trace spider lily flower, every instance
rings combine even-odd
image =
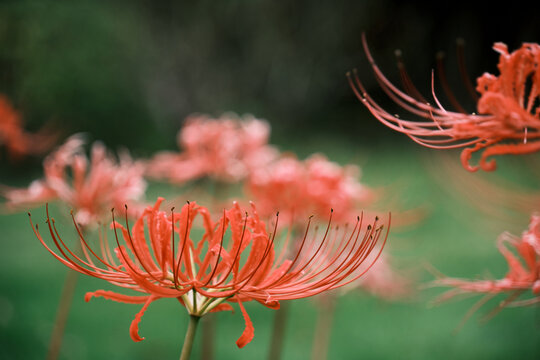
[[[173,183],[182,184],[188,181],[206,177],[226,182],[235,182],[243,179],[256,167],[264,166],[277,156],[277,150],[268,145],[270,130],[269,124],[250,115],[240,118],[234,114],[225,114],[216,120],[203,115],[193,115],[189,117],[177,136],[178,145],[183,151],[179,153],[165,152],[159,153],[149,162],[147,172],[148,176],[158,179],[166,179]]]
[[[34,134],[25,132],[23,128],[23,124],[20,115],[12,106],[6,98],[0,95],[0,144],[4,145],[12,159],[16,159],[28,155],[37,155],[48,151],[56,140],[57,136],[46,129],[44,129]]]
[[[404,119],[385,110],[367,93],[356,72],[352,75],[348,74],[349,83],[356,95],[375,117],[385,125],[410,137],[414,141],[427,147],[439,149],[464,148],[461,154],[461,160],[463,167],[470,171],[482,170],[491,171],[496,170],[496,162],[487,158],[497,155],[510,154],[517,155],[540,151],[540,45],[533,43],[525,43],[516,51],[509,53],[506,44],[496,43],[493,48],[500,54],[498,68],[500,72],[499,76],[486,73],[477,79],[476,91],[480,94],[477,104],[478,114],[467,114],[456,102],[443,76],[441,78],[445,91],[458,111],[450,111],[445,109],[435,94],[432,77],[432,93],[435,106],[426,101],[415,88],[402,67],[402,77],[406,91],[402,91],[385,76],[376,64],[368,48],[365,36],[363,36],[363,45],[378,82],[387,95],[401,107],[415,116],[424,120],[418,121]],[[483,150],[477,166],[470,165],[470,161],[473,154]]]
[[[32,205],[39,205],[49,201],[58,200],[65,204],[74,208],[76,221],[83,226],[94,224],[106,217],[111,207],[116,206],[123,206],[127,203],[132,204],[134,209],[138,208],[134,201],[141,198],[146,188],[146,183],[143,178],[144,168],[142,164],[132,161],[128,154],[123,154],[118,162],[108,153],[102,144],[96,143],[92,146],[90,160],[85,156],[83,147],[84,142],[81,136],[76,135],[71,137],[61,146],[44,160],[44,178],[33,181],[27,189],[9,189],[4,191],[3,195],[7,200],[7,207],[12,209]]]
[[[304,161],[299,161],[293,156],[283,156],[266,167],[262,167],[253,171],[246,184],[246,191],[255,200],[262,215],[267,216],[271,215],[276,209],[280,209],[280,218],[286,224],[299,221],[313,214],[320,216],[324,215],[330,207],[333,211],[333,217],[339,224],[348,221],[359,206],[365,207],[373,202],[374,196],[373,191],[358,181],[360,171],[358,167],[351,165],[343,167],[327,159],[322,155],[316,154]]]
[[[521,238],[505,233],[498,239],[498,248],[508,264],[509,270],[505,277],[499,280],[480,280],[476,281],[450,278],[441,278],[433,282],[433,286],[442,286],[456,288],[446,292],[438,298],[437,302],[443,301],[462,294],[473,293],[481,293],[486,294],[473,307],[466,316],[465,321],[475,311],[485,303],[501,292],[509,295],[490,315],[494,314],[506,306],[520,306],[540,304],[540,214],[531,215],[529,229],[522,234]],[[533,297],[522,300],[518,299],[522,294],[532,291]]]
[[[305,298],[343,286],[359,278],[372,266],[378,256],[370,257],[370,261],[364,261],[372,254],[380,254],[388,235],[389,222],[384,226],[378,219],[364,227],[359,216],[353,229],[347,233],[335,233],[330,222],[325,229],[313,230],[309,221],[301,245],[289,260],[282,250],[276,253],[275,243],[277,223],[270,234],[253,206],[246,212],[235,202],[229,210],[224,210],[220,219],[214,222],[206,208],[193,203],[185,204],[179,213],[159,211],[163,199],[159,198],[153,207],[147,207],[130,230],[128,221],[124,227],[114,220],[111,226],[114,230],[116,248],[111,252],[106,237],[101,236],[99,250],[91,248],[74,221],[85,256],[78,256],[66,246],[47,210],[47,223],[54,245],[49,247],[32,222],[36,236],[53,256],[65,265],[81,273],[105,280],[114,285],[142,294],[137,296],[102,290],[86,293],[86,301],[93,297],[102,297],[119,302],[144,304],[131,324],[130,333],[134,342],[143,340],[138,333],[139,322],[149,305],[160,298],[177,298],[192,317],[202,317],[210,312],[231,310],[230,302],[237,303],[245,319],[245,330],[237,342],[238,347],[244,347],[254,337],[254,328],[243,304],[254,300],[271,309],[279,309],[280,301]],[[199,241],[193,241],[193,224],[200,224],[205,230]],[[381,235],[384,240],[376,247]]]

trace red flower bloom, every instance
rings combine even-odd
[[[85,155],[83,149],[84,142],[80,136],[72,136],[61,146],[44,160],[44,178],[32,182],[28,189],[12,189],[4,191],[3,195],[7,200],[7,206],[13,208],[31,205],[37,205],[57,199],[74,208],[76,221],[83,225],[93,224],[102,218],[114,206],[122,207],[127,203],[131,204],[142,196],[146,188],[146,183],[143,178],[144,169],[142,165],[132,161],[128,155],[121,156],[118,163],[106,151],[103,145],[99,143],[93,144],[90,161]],[[72,177],[68,175],[70,169]]]
[[[292,156],[284,156],[265,167],[260,168],[253,171],[246,184],[247,193],[255,200],[262,215],[269,216],[279,209],[281,219],[285,224],[289,225],[291,221],[301,224],[304,219],[311,215],[324,216],[331,207],[334,211],[333,218],[338,222],[346,222],[356,213],[359,206],[364,207],[371,203],[374,198],[373,192],[358,180],[360,171],[356,166],[350,165],[343,167],[326,159],[323,155],[316,154],[304,161],[300,161]]]
[[[57,252],[53,251],[44,241],[36,226],[33,231],[45,247],[60,261],[73,270],[105,280],[117,286],[142,293],[142,296],[125,295],[103,290],[85,294],[87,301],[95,295],[116,301],[130,303],[140,303],[144,305],[131,324],[130,333],[134,341],[143,340],[138,334],[138,325],[149,304],[161,298],[177,298],[192,316],[202,316],[212,311],[230,310],[231,306],[225,301],[238,303],[245,320],[246,328],[236,344],[241,348],[252,340],[254,333],[253,326],[243,306],[244,302],[254,300],[272,309],[279,309],[279,301],[297,299],[311,296],[346,285],[363,275],[373,264],[378,256],[370,257],[370,261],[363,262],[373,252],[380,253],[388,235],[387,229],[381,249],[374,250],[384,228],[377,219],[363,230],[361,217],[349,233],[332,229],[330,222],[325,231],[312,232],[309,222],[302,241],[291,260],[284,260],[284,249],[277,255],[275,249],[276,228],[269,234],[264,223],[260,220],[254,206],[246,213],[235,203],[231,209],[224,211],[222,216],[217,222],[213,222],[207,209],[192,203],[185,204],[180,213],[168,213],[158,210],[163,199],[159,198],[154,207],[148,207],[130,230],[126,220],[126,228],[113,220],[117,246],[112,255],[105,237],[101,237],[100,252],[93,250],[79,231],[80,240],[85,254],[80,257],[68,249],[47,212],[48,226]],[[200,222],[205,231],[198,242],[192,240],[192,225]],[[120,229],[126,245],[120,245],[116,229]],[[230,231],[230,240],[225,240],[225,234]]]
[[[540,44],[526,43],[519,49],[509,54],[506,45],[499,43],[494,44],[494,49],[500,53],[499,68],[500,76],[485,74],[478,78],[476,90],[482,95],[476,104],[479,115],[460,112],[447,111],[438,100],[432,86],[432,90],[435,106],[427,103],[412,84],[406,74],[402,72],[407,92],[401,91],[385,77],[376,64],[369,50],[364,35],[363,42],[365,51],[380,85],[390,98],[407,111],[428,121],[416,121],[406,120],[390,113],[377,104],[367,93],[355,71],[353,80],[349,74],[349,82],[357,96],[376,118],[389,127],[405,134],[419,144],[435,149],[465,148],[461,155],[462,164],[468,171],[476,171],[479,167],[487,172],[496,169],[495,160],[487,161],[490,156],[505,154],[524,154],[540,150]],[[479,166],[470,165],[471,154],[484,150],[479,160]],[[446,91],[448,85],[442,80]],[[450,95],[451,101],[455,104],[455,99]]]
[[[437,301],[443,301],[458,295],[466,293],[482,293],[487,294],[471,310],[467,317],[475,310],[491,298],[500,293],[506,293],[510,295],[494,310],[497,311],[506,305],[515,306],[520,306],[536,304],[540,303],[540,215],[536,214],[531,217],[529,229],[523,233],[521,239],[505,232],[498,241],[498,249],[505,258],[508,264],[509,270],[505,277],[499,280],[484,280],[474,281],[461,279],[443,278],[433,281],[434,286],[447,286],[456,288],[442,295]],[[519,296],[530,290],[534,297],[524,300],[517,300]],[[507,248],[507,243],[515,250],[519,257]]]
[[[277,151],[267,144],[270,132],[268,123],[248,115],[240,119],[236,115],[227,114],[215,120],[202,115],[189,117],[177,136],[179,148],[184,150],[180,153],[163,152],[156,155],[149,164],[147,170],[148,176],[160,179],[167,179],[171,182],[180,184],[206,176],[226,182],[233,182],[245,178],[253,168],[264,166],[277,156]]]

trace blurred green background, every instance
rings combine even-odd
[[[268,120],[272,126],[272,142],[282,150],[295,151],[302,158],[314,152],[324,152],[331,160],[361,165],[366,185],[401,190],[400,201],[405,206],[425,206],[431,213],[418,227],[391,234],[389,248],[404,268],[413,269],[421,283],[432,279],[423,266],[428,262],[447,275],[471,278],[488,270],[495,277],[505,276],[506,264],[494,246],[497,235],[506,230],[518,234],[527,227],[527,216],[512,225],[488,218],[471,206],[471,199],[461,198],[450,182],[436,181],[433,172],[438,172],[439,153],[423,149],[378,123],[352,94],[344,74],[356,66],[371,93],[385,106],[393,106],[380,94],[361,49],[360,34],[365,31],[375,57],[390,79],[399,79],[392,50],[402,48],[408,70],[422,92],[429,95],[431,70],[437,50],[447,51],[447,76],[461,101],[475,111],[459,80],[454,54],[456,37],[467,41],[466,55],[469,72],[474,78],[485,71],[496,72],[497,54],[490,48],[495,41],[505,41],[512,50],[525,41],[539,41],[538,13],[518,4],[497,8],[476,2],[428,3],[403,3],[396,1],[301,1],[277,3],[269,0],[178,3],[174,1],[0,1],[0,92],[5,93],[22,113],[29,130],[51,121],[67,135],[81,131],[113,148],[128,147],[135,156],[148,156],[158,150],[176,148],[174,136],[186,115],[196,112],[218,115],[225,111],[247,112]],[[428,304],[442,289],[421,290],[412,301],[389,304],[357,292],[339,299],[331,342],[329,359],[455,359],[540,358],[540,312],[538,308],[508,308],[484,325],[472,318],[457,334],[453,330],[476,299],[448,303],[432,309]],[[1,215],[0,286],[0,359],[44,358],[66,269],[44,251],[31,232],[26,214]],[[146,341],[134,344],[129,337],[129,324],[140,307],[96,299],[84,304],[83,293],[108,286],[95,279],[80,277],[62,351],[63,359],[133,359],[178,358],[188,316],[175,300],[161,300],[150,306],[139,328]],[[255,340],[241,351],[234,344],[244,327],[241,314],[219,314],[218,359],[251,359],[266,355],[273,313],[257,304],[246,304],[255,326]],[[287,328],[284,359],[304,359],[310,356],[315,310],[310,299],[292,302],[293,313]],[[531,189],[538,189],[538,176],[530,169],[536,155],[518,159],[500,159],[498,174],[480,175],[489,179],[505,177]],[[41,174],[41,158],[12,164],[0,153],[0,184],[24,186]],[[170,187],[152,185],[148,197],[179,195]],[[44,218],[43,208],[32,211],[36,219]],[[493,301],[479,312],[488,312],[498,301]],[[196,344],[193,359],[200,352]]]

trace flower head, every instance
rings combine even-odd
[[[11,157],[15,159],[27,155],[35,155],[48,151],[56,140],[57,136],[45,129],[33,134],[25,132],[20,115],[12,106],[6,98],[0,95],[0,145],[5,146]]]
[[[389,127],[405,134],[419,144],[435,149],[465,148],[461,155],[462,164],[468,171],[475,171],[479,168],[489,172],[496,168],[496,161],[487,159],[493,155],[530,153],[540,150],[540,44],[526,43],[519,49],[510,54],[504,44],[496,43],[493,48],[500,53],[499,67],[500,75],[485,74],[478,78],[476,90],[481,94],[476,106],[479,114],[467,114],[455,100],[442,76],[443,86],[459,112],[447,111],[439,101],[432,86],[432,90],[435,106],[427,102],[419,93],[403,70],[402,75],[406,91],[401,90],[387,79],[376,64],[369,50],[364,35],[363,40],[364,48],[381,88],[400,106],[414,115],[425,120],[419,121],[406,120],[385,110],[368,95],[356,72],[353,79],[349,74],[350,84],[357,96],[376,118]],[[483,150],[478,167],[470,164],[472,154]]]
[[[302,162],[291,156],[283,156],[268,166],[255,170],[249,178],[246,187],[247,191],[257,203],[261,214],[267,216],[279,209],[281,218],[284,223],[298,222],[313,214],[323,216],[331,207],[333,210],[333,217],[338,222],[347,222],[360,206],[364,207],[372,202],[374,196],[371,190],[358,181],[360,171],[357,166],[350,165],[343,167],[326,159],[323,155],[317,154]]]
[[[351,232],[333,231],[331,223],[323,230],[314,231],[309,222],[302,241],[292,258],[285,259],[284,251],[276,252],[275,240],[277,224],[270,233],[259,217],[253,204],[249,211],[245,211],[236,203],[216,221],[212,219],[207,209],[194,203],[185,204],[179,213],[160,211],[161,197],[153,207],[148,207],[130,230],[126,219],[126,227],[113,220],[116,248],[111,252],[106,237],[100,237],[100,251],[93,249],[79,231],[84,256],[78,256],[66,246],[47,211],[48,227],[57,251],[48,246],[36,227],[32,225],[39,240],[60,262],[78,272],[106,280],[112,284],[143,294],[139,297],[101,290],[86,294],[86,301],[95,295],[120,302],[145,304],[131,324],[130,333],[134,341],[143,340],[138,334],[138,325],[149,304],[161,298],[176,298],[192,316],[202,316],[212,311],[231,310],[229,302],[238,303],[247,326],[236,344],[241,348],[253,339],[254,328],[242,303],[254,300],[272,309],[278,309],[280,301],[309,297],[347,284],[362,276],[378,257],[365,261],[370,254],[380,253],[388,235],[388,224],[382,247],[375,249],[384,227],[378,219],[364,228],[360,217]],[[198,241],[194,241],[194,225],[201,225],[205,232]]]
[[[3,194],[6,198],[8,207],[17,208],[24,206],[42,204],[49,201],[58,200],[74,208],[76,221],[82,225],[90,225],[106,217],[111,207],[123,207],[127,204],[135,205],[133,201],[141,198],[146,188],[146,183],[143,178],[144,169],[142,165],[132,161],[127,154],[122,155],[119,162],[109,155],[102,144],[96,142],[92,147],[90,159],[84,154],[83,147],[84,142],[80,136],[72,136],[61,146],[44,160],[44,178],[33,181],[27,189],[14,189],[8,190]]]
[[[179,148],[184,150],[180,153],[174,153],[166,152],[157,154],[149,164],[147,172],[150,177],[167,179],[174,183],[182,183],[203,177],[210,177],[221,181],[232,182],[245,178],[254,168],[263,166],[276,157],[277,151],[267,144],[270,132],[270,126],[265,121],[257,119],[249,115],[239,118],[235,115],[227,114],[217,119],[213,119],[203,115],[192,116],[187,119],[185,125],[179,132],[177,137]]]
[[[482,293],[487,294],[473,307],[473,311],[490,299],[501,292],[509,295],[495,311],[499,310],[505,306],[520,306],[536,304],[540,303],[540,215],[534,213],[531,217],[529,229],[522,234],[521,238],[505,233],[498,239],[498,249],[505,258],[509,268],[508,272],[503,279],[495,280],[480,280],[476,281],[450,278],[442,278],[434,281],[432,285],[456,288],[447,292],[440,297],[439,301],[445,300],[458,295],[468,293]],[[533,297],[525,300],[518,300],[519,296],[531,290]]]

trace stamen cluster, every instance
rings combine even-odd
[[[48,246],[37,228],[33,226],[36,235],[53,256],[73,270],[108,281],[111,284],[144,294],[140,297],[101,290],[86,294],[87,301],[94,295],[121,302],[145,304],[132,323],[130,332],[134,341],[143,340],[138,334],[139,321],[150,303],[161,298],[176,298],[193,316],[201,316],[213,311],[231,310],[231,306],[224,301],[238,303],[247,325],[237,344],[241,348],[252,340],[253,326],[242,303],[254,300],[272,309],[278,309],[280,301],[308,297],[346,285],[362,276],[376,261],[388,235],[389,223],[385,234],[378,218],[364,228],[360,216],[351,231],[334,229],[330,221],[324,230],[312,229],[310,218],[302,239],[292,256],[286,256],[285,246],[277,253],[276,239],[277,219],[272,232],[268,232],[265,223],[261,221],[254,206],[247,213],[236,203],[229,209],[224,211],[220,219],[214,222],[206,208],[193,203],[185,204],[179,213],[160,211],[161,197],[153,207],[147,207],[130,230],[127,218],[124,226],[113,220],[115,239],[112,252],[105,235],[100,236],[99,251],[89,244],[73,219],[83,251],[83,256],[76,255],[62,239],[47,209],[47,224],[54,246]],[[197,242],[192,239],[198,234],[196,226],[201,226],[204,232]],[[382,234],[383,242],[380,247],[375,248]]]

